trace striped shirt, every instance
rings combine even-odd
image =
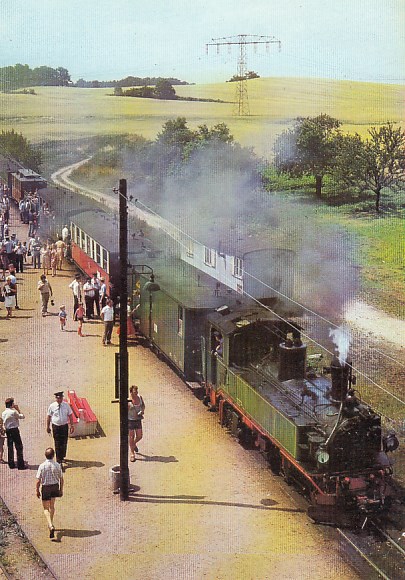
[[[38,468],[37,472],[36,477],[40,481],[42,485],[47,485],[58,484],[62,478],[62,470],[60,464],[54,460],[46,459]]]

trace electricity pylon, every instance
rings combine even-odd
[[[250,115],[247,87],[247,77],[246,54],[248,45],[253,45],[255,51],[257,50],[257,46],[265,44],[268,51],[271,44],[277,43],[280,51],[282,43],[274,37],[266,36],[248,35],[242,34],[235,37],[231,37],[212,39],[212,42],[206,44],[206,49],[208,54],[209,46],[217,46],[217,53],[219,53],[220,46],[228,46],[229,50],[233,44],[239,46],[239,51],[237,75],[236,100],[235,107],[235,115],[242,116]]]

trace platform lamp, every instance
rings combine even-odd
[[[158,283],[155,282],[154,273],[152,267],[149,281],[145,283],[143,288],[145,292],[149,292],[149,337],[152,341],[152,313],[153,303],[152,294],[155,292],[160,291],[160,287]]]

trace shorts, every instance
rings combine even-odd
[[[41,490],[41,494],[42,500],[48,500],[52,498],[59,497],[60,497],[60,491],[59,484],[51,484],[49,485],[43,485]]]
[[[139,418],[139,420],[128,420],[128,428],[129,430],[133,430],[142,429],[142,422]]]

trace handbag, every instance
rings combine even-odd
[[[5,302],[5,297],[3,293],[1,293],[0,296],[0,302]]]

